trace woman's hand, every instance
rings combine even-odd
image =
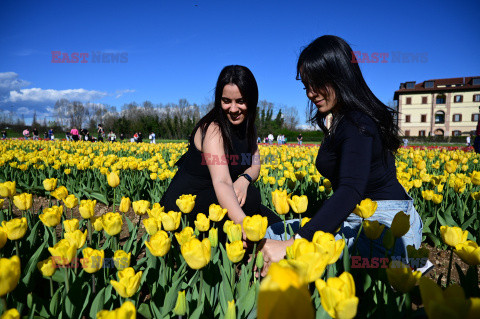
[[[264,266],[262,269],[262,276],[266,276],[268,270],[271,263],[277,262],[285,258],[286,252],[286,248],[292,245],[294,241],[294,237],[290,239],[286,241],[273,240],[271,239],[266,239],[264,244],[261,250],[263,254],[264,262]]]
[[[238,202],[241,208],[244,205],[246,200],[248,187],[250,183],[247,179],[241,176],[233,183],[233,187],[235,192],[235,194],[237,197]]]

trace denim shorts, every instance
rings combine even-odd
[[[423,223],[413,204],[413,200],[410,196],[408,200],[383,200],[377,201],[377,209],[373,216],[366,220],[377,221],[386,226],[380,237],[376,240],[372,241],[366,237],[363,231],[360,234],[357,245],[358,252],[360,256],[369,257],[383,257],[387,254],[383,244],[383,238],[386,230],[391,227],[392,220],[397,213],[401,211],[410,216],[410,229],[403,237],[396,240],[394,249],[391,255],[400,258],[408,258],[405,246],[411,245],[418,249],[421,245],[422,235]],[[338,240],[344,237],[351,253],[357,255],[352,250],[359,228],[362,223],[362,218],[353,213],[346,218],[339,232],[335,234],[335,239]],[[285,240],[283,221],[269,226],[265,237],[270,239]],[[295,233],[299,228],[301,222],[297,219],[287,221],[287,226]],[[290,238],[288,228],[286,239]],[[372,253],[369,252],[372,247]]]

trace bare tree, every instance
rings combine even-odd
[[[290,130],[296,130],[297,126],[299,123],[298,116],[298,112],[296,108],[294,107],[284,107],[284,123],[286,127]]]

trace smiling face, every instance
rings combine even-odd
[[[230,122],[234,125],[238,125],[242,123],[245,119],[247,115],[247,107],[246,102],[241,93],[237,85],[233,84],[228,84],[224,86],[221,101],[221,106],[227,117]]]
[[[332,86],[326,84],[326,92],[319,90],[314,90],[309,86],[305,84],[306,94],[307,96],[318,109],[319,113],[326,113],[335,112],[337,101],[335,91]]]

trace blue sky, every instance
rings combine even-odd
[[[40,118],[49,116],[56,99],[61,97],[116,106],[119,110],[124,103],[149,101],[163,104],[185,98],[191,103],[204,104],[211,100],[216,79],[223,66],[231,64],[245,65],[253,71],[259,85],[260,99],[266,99],[276,104],[296,107],[302,125],[307,103],[302,84],[295,80],[296,60],[302,47],[321,35],[331,34],[343,37],[355,51],[389,53],[388,63],[362,63],[360,67],[370,88],[383,102],[388,103],[401,82],[413,80],[418,82],[428,79],[480,75],[480,31],[478,24],[479,1],[328,1],[214,1],[200,0],[154,1],[83,1],[79,2],[19,1],[2,0],[0,4],[0,111],[13,110],[29,119],[36,109]],[[52,63],[52,51],[87,53],[98,51],[106,53],[128,53],[128,63],[92,63],[90,55],[87,63]],[[424,55],[426,62],[393,62],[392,53]]]

